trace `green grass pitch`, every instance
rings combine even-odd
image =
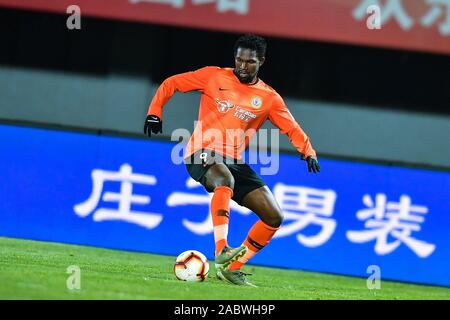
[[[213,262],[206,282],[198,283],[190,283],[176,280],[172,270],[175,257],[98,248],[0,237],[0,299],[169,299],[173,300],[192,299],[211,299],[215,300],[244,299],[254,300],[259,299],[424,299],[450,299],[450,288],[417,285],[383,281],[379,290],[367,290],[366,279],[309,272],[252,266],[247,266],[245,270],[252,273],[251,281],[259,286],[258,288],[238,287],[223,282],[215,278]],[[81,288],[77,290],[68,290],[66,283],[68,277],[67,268],[72,265],[78,265],[81,271]]]

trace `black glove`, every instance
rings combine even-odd
[[[158,116],[154,115],[148,115],[145,121],[144,128],[144,134],[148,135],[148,137],[151,137],[151,133],[157,134],[158,133],[162,133],[162,121]]]
[[[308,172],[312,172],[311,171],[315,173],[320,172],[320,167],[318,162],[317,159],[313,158],[312,156],[308,156],[306,159],[308,167]]]

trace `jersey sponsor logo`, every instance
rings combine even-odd
[[[253,96],[251,99],[251,105],[256,108],[260,108],[262,105],[262,99],[258,96]]]
[[[234,116],[241,120],[246,121],[244,122],[249,122],[257,117],[256,116],[254,113],[240,107],[237,107],[236,112],[235,110]]]
[[[227,110],[234,108],[235,106],[234,104],[226,100],[221,100],[218,98],[216,98],[215,103],[216,101],[218,111],[221,113],[225,113],[229,111]]]

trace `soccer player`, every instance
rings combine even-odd
[[[201,92],[199,115],[197,124],[186,148],[185,159],[187,170],[192,178],[201,183],[208,192],[213,192],[210,208],[214,228],[216,273],[218,278],[237,285],[255,286],[246,279],[248,275],[241,270],[242,266],[258,252],[267,245],[282,223],[283,215],[281,210],[269,188],[252,168],[243,161],[241,154],[247,147],[252,134],[268,119],[285,134],[287,134],[291,142],[302,155],[302,159],[306,161],[309,172],[319,173],[320,169],[316,155],[309,138],[292,116],[283,100],[277,92],[258,77],[258,71],[265,61],[266,40],[260,36],[249,34],[239,37],[235,44],[234,50],[235,68],[207,67],[169,77],[159,87],[150,104],[144,126],[144,133],[150,137],[152,133],[162,133],[162,108],[176,91],[185,92],[196,90]],[[237,248],[228,247],[227,238],[231,199],[254,212],[260,219],[251,228],[243,244]]]

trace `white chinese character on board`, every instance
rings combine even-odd
[[[328,241],[333,234],[336,227],[336,222],[332,217],[337,196],[335,190],[324,190],[299,186],[287,185],[278,182],[274,187],[274,195],[283,212],[285,223],[275,235],[275,238],[288,236],[297,232],[297,240],[303,245],[309,247],[316,247],[322,245]],[[299,232],[311,225],[320,226],[320,231],[314,235],[305,235]]]
[[[147,2],[160,4],[164,4],[171,5],[176,8],[181,8],[185,5],[184,0],[129,0],[130,3],[135,4],[143,2]]]
[[[198,235],[205,235],[213,232],[213,227],[212,218],[210,212],[210,204],[213,193],[207,194],[205,190],[205,194],[181,192],[174,192],[170,194],[166,201],[166,202],[169,207],[186,206],[206,206],[205,210],[203,211],[206,217],[203,221],[197,222],[191,221],[187,219],[183,219],[182,223],[190,231]],[[232,201],[230,203],[230,211],[240,213],[246,215],[251,214],[250,210],[237,204],[236,202]],[[189,189],[193,189],[201,187],[203,188],[201,184],[190,177],[186,182],[186,187]],[[200,212],[196,208],[193,212]]]
[[[445,15],[445,17],[439,25],[439,30],[442,35],[446,36],[450,35],[450,0],[427,0],[427,2],[431,7],[427,14],[422,17],[421,22],[423,26],[429,27],[435,23],[438,19]],[[445,9],[441,8],[445,5]]]
[[[420,223],[424,222],[424,215],[428,212],[428,208],[424,206],[412,205],[410,196],[402,195],[399,202],[387,202],[387,196],[381,193],[376,195],[374,202],[370,195],[364,195],[363,202],[368,208],[359,210],[356,217],[360,220],[366,220],[364,225],[367,230],[353,231],[347,231],[347,237],[351,242],[360,243],[376,240],[375,251],[378,255],[384,255],[392,252],[403,243],[407,246],[417,255],[422,258],[428,257],[435,249],[435,245],[416,239],[411,236],[412,232],[417,232],[421,230]],[[389,237],[396,239],[389,243]]]
[[[407,30],[411,29],[413,27],[414,23],[413,19],[409,16],[403,7],[401,0],[387,0],[384,6],[381,5],[379,0],[361,0],[360,4],[353,10],[353,17],[358,20],[362,20],[366,14],[367,8],[374,5],[381,8],[381,24],[384,25],[390,18],[395,18],[398,23],[402,29]]]
[[[216,3],[216,7],[218,12],[225,13],[223,12],[233,11],[239,14],[244,15],[248,13],[249,9],[249,0],[191,0],[194,5],[208,4],[217,2]]]
[[[221,13],[225,13],[231,11],[243,15],[247,14],[249,11],[249,0],[191,0],[193,5],[197,5],[212,4],[216,3],[216,7],[217,11]],[[184,0],[129,0],[130,3],[135,4],[143,2],[162,4],[170,5],[175,8],[182,8],[186,5]]]
[[[91,194],[87,200],[74,206],[74,210],[77,215],[81,217],[85,217],[94,212],[93,221],[120,220],[139,225],[143,227],[151,229],[157,227],[162,219],[162,215],[157,213],[136,211],[131,210],[131,204],[143,205],[149,204],[151,200],[149,196],[137,195],[133,194],[133,184],[155,185],[157,181],[154,176],[141,174],[132,173],[132,167],[128,164],[123,164],[118,172],[95,169],[92,172],[93,188]],[[120,193],[110,192],[105,192],[102,197],[104,182],[120,182]],[[118,209],[104,208],[100,208],[96,209],[100,200],[107,202],[118,202]]]

